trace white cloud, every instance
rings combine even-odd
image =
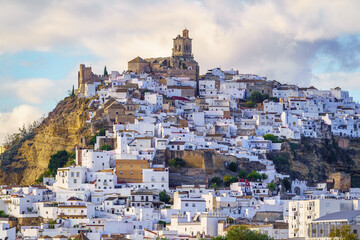
[[[360,72],[336,72],[334,73],[328,73],[314,74],[314,76],[311,81],[310,84],[320,89],[328,89],[336,87],[340,87],[344,90],[359,90],[360,88],[360,81],[359,83],[360,76]],[[357,100],[359,100],[358,97]]]
[[[360,21],[359,9],[360,1],[355,0],[343,1],[312,0],[296,1],[291,0],[271,1],[192,1],[188,0],[172,1],[107,1],[105,5],[94,0],[85,1],[77,0],[73,1],[32,1],[30,5],[20,1],[9,1],[0,3],[0,25],[0,32],[4,37],[0,39],[0,51],[17,51],[29,49],[46,50],[68,45],[83,46],[92,53],[101,57],[102,61],[93,64],[95,71],[101,72],[104,65],[113,70],[121,70],[126,68],[127,61],[139,55],[145,57],[171,55],[172,40],[185,26],[190,29],[190,34],[194,41],[194,53],[203,73],[209,68],[217,66],[238,68],[243,72],[257,73],[284,81],[295,82],[301,77],[311,79],[311,66],[309,62],[319,48],[317,42],[332,39],[345,34],[355,34],[360,32],[360,25],[355,23]]]
[[[31,123],[39,119],[43,116],[43,112],[37,108],[29,105],[21,105],[17,107],[8,112],[0,112],[0,146],[2,142],[3,143],[7,134],[11,134],[17,132],[19,128],[25,124],[26,126]]]
[[[72,85],[75,81],[74,78],[76,75],[76,71],[71,71],[66,78],[59,80],[55,80],[44,78],[34,78],[14,80],[15,79],[8,79],[3,81],[4,83],[2,88],[0,88],[0,92],[1,96],[14,97],[14,95],[23,102],[28,104],[32,104],[39,105],[53,101],[56,102],[64,97],[70,89]]]
[[[91,62],[94,72],[101,73],[105,64],[108,70],[123,70],[127,68],[127,61],[139,55],[143,57],[170,56],[173,39],[186,26],[190,31],[190,36],[193,40],[193,53],[200,66],[200,70],[203,74],[209,68],[220,66],[225,69],[234,67],[244,73],[254,73],[284,82],[297,83],[303,86],[312,84],[320,88],[340,86],[346,89],[360,88],[357,73],[350,73],[356,66],[360,66],[357,58],[348,58],[360,45],[360,41],[355,39],[354,47],[349,45],[347,51],[337,49],[335,38],[360,34],[360,16],[360,1],[356,0],[331,1],[325,0],[309,0],[297,1],[289,0],[269,1],[265,0],[249,1],[219,1],[215,0],[203,1],[184,0],[174,1],[124,1],[110,0],[105,3],[94,0],[43,1],[39,0],[27,1],[0,1],[0,53],[17,52],[25,50],[33,50],[50,51],[56,49],[86,49],[87,53],[96,55],[101,59],[97,62]],[[14,94],[27,103],[38,104],[62,98],[65,90],[76,81],[76,72],[71,72],[65,80],[53,81],[49,75],[47,79],[24,79],[16,81],[11,80],[0,88],[0,95]],[[313,74],[313,70],[320,62],[313,62],[319,52],[324,53],[324,42],[328,46],[326,50],[334,60],[346,62],[347,69],[336,69],[336,73]],[[329,61],[329,65],[335,65],[333,61]]]
[[[20,98],[29,103],[36,104],[40,104],[54,94],[54,91],[57,91],[56,85],[55,81],[53,81],[49,79],[44,79],[40,78],[42,79],[28,79],[17,81],[10,85],[11,90],[15,92],[19,98]]]

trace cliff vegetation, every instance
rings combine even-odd
[[[85,145],[85,137],[90,136],[90,124],[86,123],[88,115],[88,106],[91,100],[83,98],[78,99],[76,96],[72,95],[59,102],[53,111],[49,113],[48,117],[36,122],[27,128],[24,127],[17,133],[8,137],[7,140],[8,149],[1,155],[0,176],[0,184],[33,184],[42,174],[48,170],[49,162],[52,155],[63,150],[71,153],[76,145]]]

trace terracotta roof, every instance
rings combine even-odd
[[[71,197],[66,201],[83,201],[83,200],[75,197]]]

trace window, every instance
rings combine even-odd
[[[185,206],[188,207],[188,203],[185,203]]]
[[[76,175],[76,177],[79,177],[80,176],[80,172],[77,172]]]
[[[77,183],[77,179],[74,179],[74,183]]]

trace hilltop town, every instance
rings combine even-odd
[[[12,184],[2,185],[0,189],[0,238],[47,239],[206,239],[225,235],[235,225],[247,225],[249,229],[263,233],[274,239],[327,239],[333,225],[350,224],[353,234],[360,230],[360,190],[354,177],[347,173],[333,169],[327,170],[327,180],[319,182],[297,179],[281,167],[289,160],[278,154],[284,152],[284,146],[288,145],[296,152],[296,142],[318,139],[332,141],[337,148],[345,148],[355,139],[360,138],[360,105],[345,91],[338,87],[327,90],[280,83],[263,76],[218,68],[210,69],[204,75],[200,75],[200,68],[192,52],[192,40],[187,29],[173,39],[172,55],[168,57],[144,58],[139,56],[129,61],[127,71],[106,71],[99,75],[93,73],[91,67],[81,64],[78,74],[78,88],[67,98],[86,102],[86,121],[90,134],[80,135],[78,144],[73,146],[74,152],[60,151],[51,156],[47,170],[38,178],[37,183],[27,186]]]

